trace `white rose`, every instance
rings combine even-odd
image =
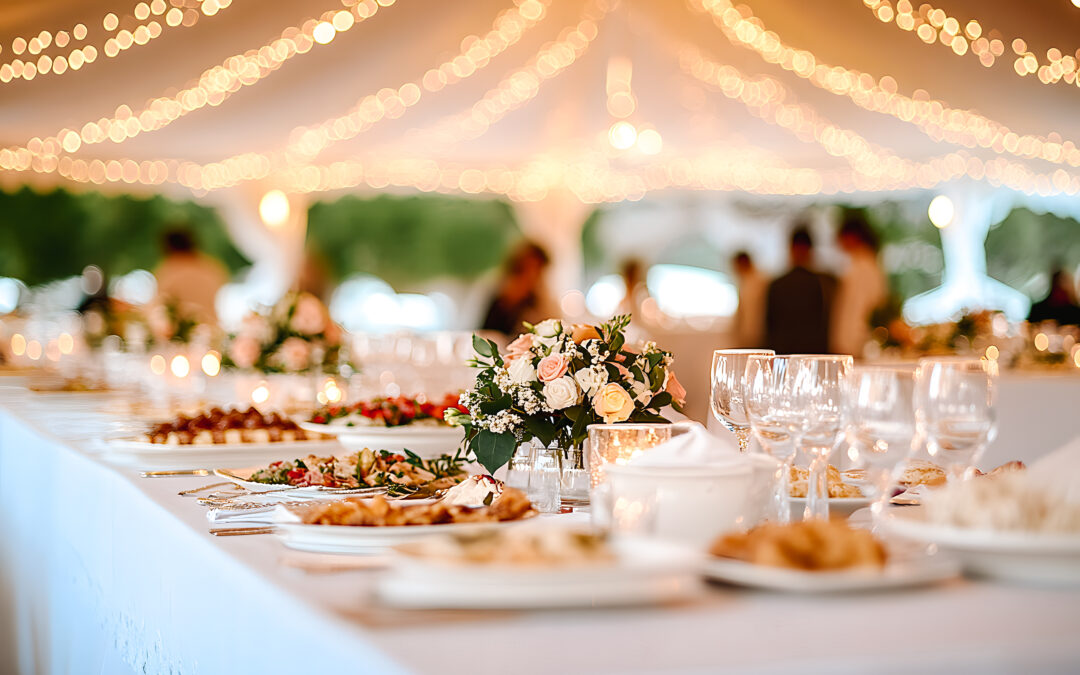
[[[547,405],[553,410],[559,410],[569,407],[578,403],[580,398],[580,393],[577,384],[574,379],[568,376],[564,376],[549,382],[544,385],[543,392]]]
[[[557,320],[553,319],[548,319],[535,326],[534,329],[536,336],[536,341],[545,347],[551,347],[559,341],[559,337],[562,331],[561,323]]]
[[[536,380],[536,371],[529,358],[518,358],[511,361],[507,366],[507,372],[513,384],[526,384]]]
[[[574,376],[575,380],[585,393],[592,393],[598,390],[607,383],[607,374],[605,369],[582,368]]]

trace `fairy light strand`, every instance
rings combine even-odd
[[[1000,57],[1005,63],[1006,42],[1001,39],[999,31],[987,31],[976,18],[965,23],[941,9],[924,3],[916,10],[909,0],[898,0],[894,6],[892,0],[863,0],[863,4],[880,21],[916,35],[921,41],[929,45],[938,43],[948,48],[958,56],[972,55],[986,68],[994,67]],[[1047,85],[1062,83],[1079,86],[1080,48],[1071,54],[1055,47],[1047,50],[1043,61],[1031,50],[1023,38],[1016,38],[1008,43],[1015,57],[1012,61],[1013,72],[1022,77],[1035,75],[1040,82]]]
[[[42,30],[28,38],[20,36],[12,39],[10,47],[16,57],[0,64],[0,85],[20,80],[31,81],[38,77],[77,72],[100,57],[115,58],[135,47],[146,45],[173,29],[194,26],[201,18],[214,16],[231,5],[233,0],[201,0],[197,8],[184,6],[183,0],[150,0],[137,3],[129,14],[118,15],[109,11],[97,22],[75,24],[70,30]],[[96,32],[99,25],[105,34],[90,42],[91,28]]]
[[[878,79],[868,74],[843,67],[824,64],[812,52],[787,46],[775,32],[766,30],[762,22],[751,14],[748,8],[736,9],[729,0],[688,0],[692,6],[708,13],[727,38],[734,44],[744,46],[759,54],[766,61],[777,65],[818,87],[835,95],[845,96],[865,110],[887,114],[915,126],[933,140],[971,148],[986,148],[1000,155],[1009,155],[1026,159],[1037,159],[1060,165],[1080,167],[1080,148],[1071,140],[1064,141],[1056,131],[1045,136],[1015,133],[1005,125],[974,112],[949,107],[944,101],[933,99],[920,90],[913,96],[899,95],[896,80],[889,75]]]

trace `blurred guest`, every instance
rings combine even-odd
[[[483,322],[483,329],[498,331],[507,335],[517,334],[522,328],[522,322],[537,323],[556,314],[553,304],[549,301],[544,281],[545,272],[550,262],[547,252],[536,243],[526,242],[513,254],[508,262],[505,276]]]
[[[830,342],[832,352],[860,356],[870,337],[870,323],[873,312],[887,300],[887,287],[884,275],[878,264],[876,238],[865,219],[857,212],[850,212],[839,231],[839,246],[849,257],[849,265],[839,280],[832,315]]]
[[[767,292],[765,326],[766,336],[766,347],[773,349],[778,353],[824,353],[828,348],[829,312],[835,281],[832,277],[812,271],[813,243],[809,231],[801,225],[792,233],[789,251],[792,268],[770,284]]]
[[[1032,305],[1028,318],[1029,322],[1055,321],[1059,325],[1080,325],[1080,308],[1073,299],[1073,287],[1072,282],[1068,274],[1059,268],[1052,274],[1049,293],[1045,299]]]
[[[620,271],[625,287],[625,293],[614,314],[633,314],[637,319],[643,301],[650,296],[645,280],[643,263],[634,257],[624,262]]]
[[[183,228],[167,231],[163,238],[164,259],[155,271],[157,282],[157,301],[163,304],[174,304],[185,315],[201,323],[216,324],[215,298],[219,290],[229,279],[226,269],[220,262],[199,252],[191,233]]]
[[[732,264],[738,287],[738,304],[734,318],[734,333],[738,348],[753,348],[760,347],[763,341],[765,302],[769,284],[765,276],[757,269],[748,253],[740,250],[734,257]]]

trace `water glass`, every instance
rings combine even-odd
[[[792,357],[780,355],[752,355],[748,358],[744,378],[745,407],[752,432],[762,451],[782,464],[781,474],[776,482],[769,518],[777,522],[788,522],[790,517],[789,472],[796,452],[791,430],[797,420],[798,411],[790,408],[791,398],[783,394],[783,386],[790,386],[793,381],[788,375]]]
[[[847,455],[853,468],[864,471],[867,486],[874,501],[872,508],[875,512],[880,511],[891,496],[896,481],[908,458],[916,432],[914,399],[916,380],[916,364],[881,364],[853,367],[848,388]]]
[[[997,432],[996,393],[997,361],[955,357],[924,359],[920,360],[916,378],[915,403],[917,433],[932,461],[943,467],[951,481],[969,476],[988,445],[993,441]]]
[[[846,355],[800,355],[792,358],[789,376],[790,384],[780,388],[785,399],[785,407],[799,413],[790,417],[793,423],[791,429],[798,450],[806,454],[811,462],[807,489],[807,503],[803,519],[828,519],[827,467],[829,458],[841,440],[845,430],[845,397],[848,379],[853,365],[853,357]]]
[[[771,350],[737,349],[714,350],[711,371],[710,403],[713,416],[736,436],[740,450],[744,452],[748,450],[751,436],[751,426],[747,416],[743,383],[748,359],[755,355],[771,355],[775,353]]]

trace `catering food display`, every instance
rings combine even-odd
[[[850,482],[845,482],[845,478],[851,479],[844,474],[835,466],[830,464],[827,470],[827,483],[828,495],[830,499],[842,499],[859,498],[864,496],[860,487]],[[789,491],[791,497],[802,498],[807,497],[807,483],[809,474],[809,470],[793,465],[790,469]]]
[[[536,514],[524,492],[511,488],[504,491],[500,497],[487,506],[473,507],[447,504],[441,500],[422,504],[395,503],[380,496],[369,499],[348,499],[310,507],[301,514],[302,522],[309,525],[324,525],[370,527],[404,527],[452,524],[505,522],[530,517]]]
[[[717,540],[709,550],[712,555],[756,564],[810,571],[832,571],[860,567],[881,568],[886,564],[887,554],[882,544],[867,530],[854,528],[842,522],[812,520],[789,524],[763,524],[745,533],[728,534]]]
[[[294,422],[276,412],[264,413],[253,407],[242,410],[215,407],[206,412],[190,416],[181,414],[169,421],[154,425],[146,434],[146,439],[152,444],[181,445],[259,443],[274,443],[313,440],[325,440],[323,436],[307,433]]]
[[[308,423],[336,426],[357,427],[446,426],[445,413],[449,408],[464,413],[468,412],[458,401],[458,397],[453,394],[446,394],[440,402],[429,401],[426,397],[379,397],[369,400],[339,405],[330,405],[318,410],[309,417]]]

